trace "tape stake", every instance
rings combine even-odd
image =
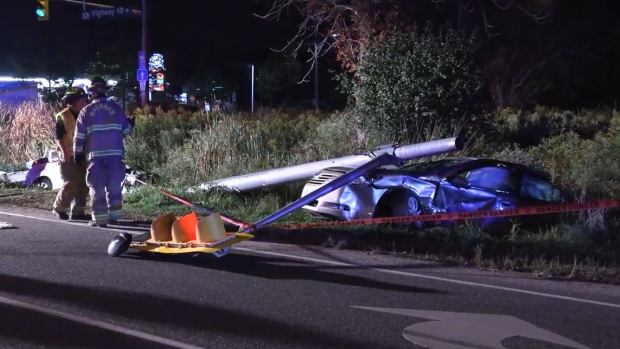
[[[462,220],[468,220],[498,217],[508,217],[557,213],[616,208],[620,207],[620,200],[614,199],[581,203],[559,204],[525,207],[503,210],[489,210],[469,212],[445,213],[429,214],[425,215],[361,219],[345,221],[336,221],[309,223],[299,223],[282,226],[277,226],[277,228],[290,229],[296,229],[316,227],[335,227],[386,224],[437,221]]]

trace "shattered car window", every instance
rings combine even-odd
[[[487,189],[497,191],[510,192],[514,192],[514,175],[510,170],[500,167],[485,167],[465,172],[460,175],[469,181],[473,187]]]
[[[532,175],[528,173],[524,173],[522,180],[521,189],[521,194],[522,196],[542,201],[555,202],[561,201],[560,191],[553,186],[549,181]]]

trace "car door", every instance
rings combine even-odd
[[[549,179],[527,171],[522,174],[518,199],[519,203],[519,207],[541,206],[562,203],[563,201],[561,190],[553,185]],[[519,220],[525,229],[536,229],[551,226],[560,223],[562,219],[562,214],[541,214],[537,215],[522,216]]]
[[[481,224],[484,227],[503,226],[510,222],[510,217],[506,218],[501,215],[478,218],[475,212],[490,210],[510,210],[518,206],[517,198],[519,178],[518,173],[507,167],[499,165],[487,165],[464,170],[451,176],[442,182],[447,212],[454,213],[469,213],[462,218]],[[467,187],[458,184],[458,182],[467,183]],[[459,181],[455,181],[456,177],[460,177]]]

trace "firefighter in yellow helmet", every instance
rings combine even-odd
[[[62,100],[66,107],[56,115],[56,141],[61,157],[61,164],[60,169],[63,182],[63,186],[58,193],[53,206],[53,213],[59,218],[63,220],[87,220],[90,218],[85,213],[86,202],[89,190],[86,181],[86,164],[76,165],[74,161],[73,146],[73,139],[76,127],[76,123],[79,113],[89,102],[87,93],[81,88],[70,88],[63,97]]]

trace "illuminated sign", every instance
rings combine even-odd
[[[156,53],[149,58],[148,66],[149,74],[149,91],[165,91],[165,68],[163,55]]]

